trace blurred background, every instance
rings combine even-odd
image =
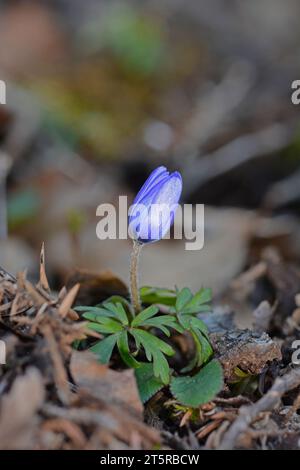
[[[60,286],[72,270],[78,267],[97,272],[109,268],[126,282],[130,245],[129,241],[99,241],[96,237],[96,207],[103,202],[117,203],[119,194],[127,194],[131,201],[136,191],[152,169],[161,164],[182,172],[184,183],[183,202],[206,203],[205,246],[202,251],[184,251],[184,241],[166,240],[145,248],[142,263],[141,283],[168,287],[188,285],[194,289],[204,286],[213,288],[216,296],[224,296],[233,279],[246,269],[258,262],[266,247],[275,247],[283,258],[298,263],[300,256],[299,204],[300,196],[300,107],[291,104],[291,82],[300,78],[300,4],[298,0],[253,0],[246,2],[235,0],[90,0],[0,1],[0,78],[7,82],[7,106],[0,106],[0,265],[13,274],[25,268],[36,277],[41,243],[45,240],[47,272],[54,286]]]

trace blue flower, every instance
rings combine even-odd
[[[152,172],[138,193],[129,211],[129,232],[131,237],[135,240],[141,243],[148,243],[157,241],[164,237],[173,223],[178,204],[182,190],[182,179],[179,172],[169,173],[165,167],[161,166]]]

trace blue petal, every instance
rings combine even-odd
[[[162,215],[159,221],[159,229],[158,228],[159,239],[163,238],[166,234],[172,225],[174,221],[175,214],[177,209],[182,190],[182,178],[179,172],[175,172],[170,175],[168,179],[161,188],[153,202],[153,206],[162,204],[169,208],[165,213],[162,206],[161,213]],[[153,219],[152,224],[158,223],[158,220]]]
[[[150,208],[152,202],[159,191],[161,186],[169,177],[169,173],[165,167],[161,166],[154,170],[148,178],[134,200],[133,204],[129,210],[129,223],[131,226],[131,230],[135,230],[132,228],[137,225],[137,220],[135,223],[135,218],[144,219],[147,215],[144,210],[142,217],[137,206],[142,205],[146,207],[146,208]]]
[[[136,223],[136,234],[138,239],[143,242],[146,243],[157,241],[164,237],[173,223],[176,210],[178,206],[178,202],[182,191],[182,180],[181,175],[177,172],[172,173],[169,177],[165,177],[152,187],[152,190],[148,193],[140,200],[140,204],[145,205],[148,209],[138,216]],[[134,223],[134,217],[129,221]]]
[[[166,177],[169,176],[169,172],[167,170],[164,166],[160,166],[152,172],[138,193],[134,200],[134,204],[139,203],[140,203],[141,199],[145,197],[153,188],[153,187]]]

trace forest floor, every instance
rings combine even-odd
[[[94,355],[88,351],[77,351],[72,348],[73,341],[98,334],[86,329],[86,324],[73,309],[74,302],[84,299],[86,305],[92,301],[95,290],[102,298],[112,293],[124,294],[126,286],[113,275],[97,276],[81,273],[81,288],[77,282],[79,273],[68,281],[68,291],[64,286],[59,293],[51,293],[45,272],[44,253],[42,249],[39,282],[35,285],[28,281],[24,272],[16,279],[4,270],[0,271],[0,338],[4,340],[7,348],[6,365],[1,366],[0,375],[1,413],[0,418],[0,448],[9,449],[27,448],[32,449],[233,449],[299,449],[300,410],[300,368],[292,362],[293,342],[300,337],[300,324],[299,271],[293,264],[284,262],[274,248],[265,251],[261,261],[234,281],[234,288],[251,295],[263,288],[266,298],[253,313],[253,329],[240,329],[235,326],[233,312],[214,307],[213,312],[205,315],[215,353],[223,365],[225,382],[224,388],[214,400],[195,409],[181,406],[171,397],[167,387],[158,392],[143,406],[139,397],[133,371],[123,367],[114,359],[112,368],[99,363]],[[181,350],[186,352],[190,347],[190,341],[186,338],[181,341]],[[290,314],[291,305],[297,305]]]

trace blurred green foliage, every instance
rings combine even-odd
[[[166,44],[164,41],[162,28],[158,24],[157,18],[146,17],[128,6],[123,5],[118,7],[118,11],[114,8],[108,16],[106,20],[106,26],[104,29],[104,45],[110,49],[115,55],[123,66],[131,72],[148,75],[154,73],[166,58]]]
[[[32,189],[27,189],[14,193],[9,197],[8,204],[8,224],[10,229],[15,229],[32,220],[36,217],[40,208],[40,198],[39,194],[36,190]]]
[[[118,159],[126,156],[132,147],[132,142],[143,145],[143,129],[150,120],[156,118],[166,122],[170,120],[167,97],[173,93],[183,96],[180,89],[186,86],[186,79],[199,72],[205,53],[193,39],[193,34],[170,28],[166,19],[137,7],[121,4],[112,6],[108,5],[103,14],[99,14],[87,22],[76,32],[76,39],[73,43],[76,59],[70,57],[63,67],[43,76],[36,77],[28,84],[40,97],[45,109],[45,123],[63,137],[74,139],[75,146],[79,142],[89,156],[104,159]],[[176,119],[181,120],[182,106],[176,112]],[[173,120],[174,114],[172,110],[171,115]]]
[[[82,211],[74,209],[70,209],[66,215],[67,219],[68,228],[71,234],[75,235],[79,234],[83,227],[85,223],[86,219],[85,215]]]

